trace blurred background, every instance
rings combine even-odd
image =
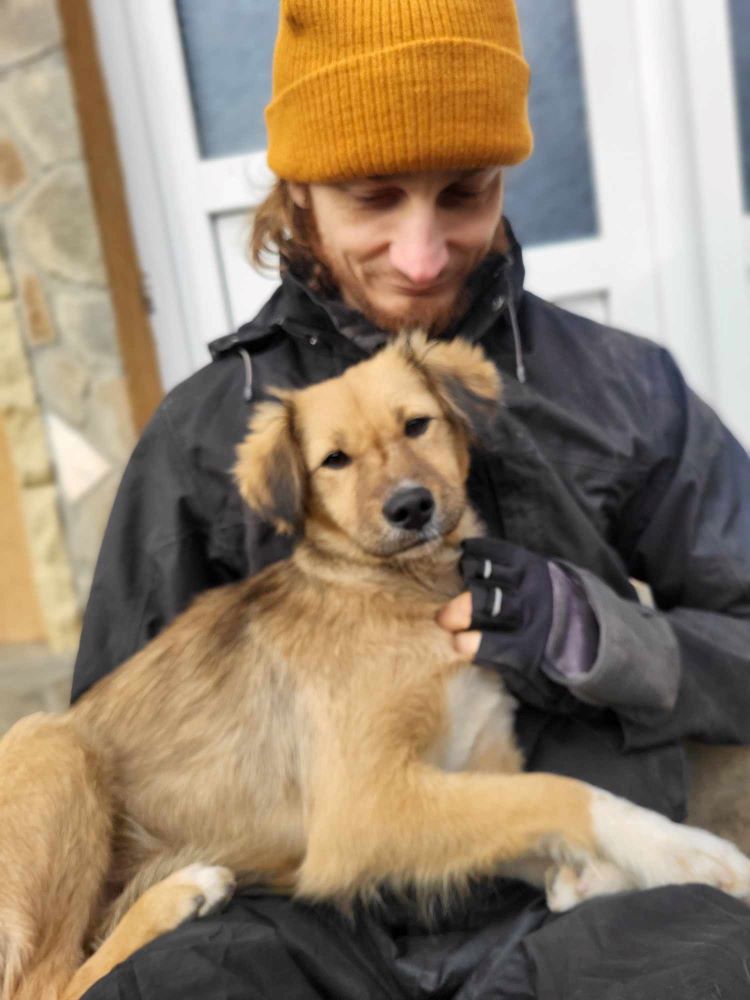
[[[26,712],[66,705],[72,661],[96,555],[119,477],[136,438],[164,392],[209,360],[205,343],[252,317],[273,289],[273,276],[258,277],[246,263],[247,218],[269,182],[264,155],[263,108],[268,99],[278,0],[0,0],[0,587],[0,732]],[[750,436],[750,0],[519,0],[526,53],[532,68],[531,114],[537,140],[533,160],[509,174],[506,211],[525,249],[528,288],[573,310],[656,339],[674,352],[693,387],[714,406],[747,448]]]

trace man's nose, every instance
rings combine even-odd
[[[441,229],[439,221],[432,212],[428,211],[407,213],[400,222],[399,228],[390,245],[390,262],[393,268],[400,272],[413,286],[428,286],[436,281],[448,262],[449,256],[445,235]]]

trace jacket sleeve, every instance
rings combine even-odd
[[[171,426],[168,398],[146,428],[127,466],[115,500],[101,548],[85,615],[73,679],[72,700],[142,647],[191,602],[196,593],[232,579],[231,571],[213,550],[209,522],[199,496],[199,474],[190,465]]]
[[[645,747],[687,738],[716,743],[750,743],[750,458],[709,407],[689,390],[668,352],[659,351],[648,436],[651,452],[648,474],[623,509],[616,542],[631,575],[650,584],[656,606],[653,610],[623,599],[591,573],[576,570],[599,624],[600,640],[596,659],[588,674],[565,682],[582,700],[616,710],[629,748]]]

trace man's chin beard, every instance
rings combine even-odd
[[[309,249],[319,268],[319,272],[316,283],[325,294],[337,294],[352,305],[378,329],[394,334],[419,329],[430,336],[438,336],[449,328],[466,313],[471,303],[468,285],[471,275],[491,253],[508,253],[508,241],[502,216],[499,221],[491,244],[475,261],[465,276],[458,292],[452,302],[437,308],[427,300],[415,304],[411,309],[395,313],[380,309],[371,302],[359,284],[351,281],[349,274],[340,274],[336,265],[321,240],[314,212],[310,208],[310,222]]]
[[[351,288],[340,282],[338,286],[342,295],[352,304],[378,329],[395,334],[404,331],[421,330],[431,336],[439,336],[467,311],[470,301],[469,293],[464,283],[452,302],[438,307],[426,301],[409,309],[396,312],[380,309],[371,302],[360,288]]]

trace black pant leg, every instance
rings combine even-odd
[[[540,893],[521,883],[499,880],[481,885],[425,925],[421,911],[413,901],[391,898],[348,919],[332,907],[311,906],[260,893],[238,896],[222,914],[188,923],[140,950],[89,991],[84,1000],[350,1000],[472,1000],[533,999],[528,960],[518,950],[519,942],[549,916]]]
[[[665,1000],[672,997],[681,1000],[747,1000],[750,996],[750,907],[717,890],[703,885],[673,886],[591,900],[568,913],[547,922],[543,928],[527,938],[524,946],[534,966],[538,1000]]]
[[[402,995],[379,962],[379,952],[372,952],[355,927],[332,909],[295,904],[283,897],[261,895],[236,897],[223,913],[190,922],[141,949],[87,992],[84,1000],[314,1000],[334,998],[338,1000],[402,1000]]]

